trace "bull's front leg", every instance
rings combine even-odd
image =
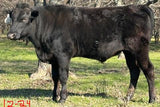
[[[58,60],[59,64],[59,78],[61,85],[62,85],[60,94],[60,98],[59,102],[62,103],[64,103],[67,97],[67,82],[68,78],[69,64],[69,60],[67,56],[65,57],[63,56],[57,59],[60,59]]]
[[[62,86],[60,94],[60,98],[59,102],[62,103],[64,103],[67,97],[67,82],[68,76],[68,72],[67,68],[60,68],[59,72],[60,70],[59,75],[60,73],[60,82]]]
[[[56,58],[53,63],[52,61],[52,77],[54,84],[53,97],[52,99],[54,99],[52,100],[57,102],[60,94],[59,85],[59,66],[57,60],[56,62]]]

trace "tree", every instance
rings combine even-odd
[[[50,64],[44,63],[39,60],[38,63],[38,67],[37,72],[34,73],[29,77],[34,80],[38,79],[47,80],[52,80],[51,75],[51,69],[52,69]]]
[[[43,6],[46,6],[47,5],[46,0],[43,0]]]

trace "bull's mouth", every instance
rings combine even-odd
[[[12,40],[16,40],[20,39],[20,35],[19,35],[15,33],[8,33],[7,38]]]

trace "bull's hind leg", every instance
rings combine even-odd
[[[134,94],[136,87],[140,72],[140,70],[137,64],[136,60],[135,55],[134,55],[127,51],[124,51],[125,56],[127,65],[129,69],[130,73],[130,83],[126,98],[127,102],[128,101],[134,96]]]
[[[53,97],[53,101],[58,101],[59,93],[60,93],[59,86],[59,66],[57,61],[55,59],[54,62],[52,64],[52,77],[54,84]]]
[[[154,67],[150,61],[148,54],[148,49],[147,48],[143,48],[142,50],[138,55],[137,59],[140,66],[143,71],[148,83],[149,89],[149,103],[151,103],[155,101],[155,93],[154,78]]]

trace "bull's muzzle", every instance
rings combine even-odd
[[[14,33],[8,33],[7,38],[12,40],[16,38],[16,34]]]

